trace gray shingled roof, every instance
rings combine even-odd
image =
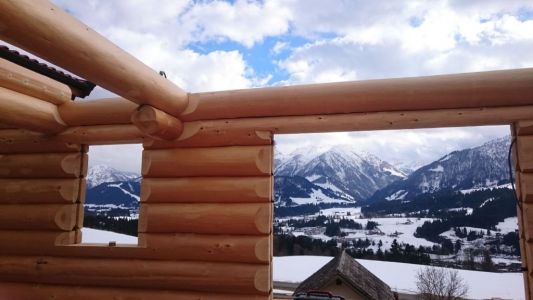
[[[389,286],[360,264],[343,250],[342,254],[333,259],[299,285],[295,291],[294,294],[311,290],[321,290],[333,279],[338,275],[340,277],[353,288],[371,300],[394,300],[395,298]]]

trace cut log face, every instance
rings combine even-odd
[[[143,179],[141,189],[141,201],[149,203],[259,203],[271,202],[272,195],[271,186],[271,177],[207,177],[166,179],[160,178],[149,178]]]
[[[255,204],[256,203],[247,204],[240,204],[141,204],[139,224],[139,232],[156,233],[185,233],[218,234],[259,235],[270,234],[271,230],[271,203]]]
[[[148,105],[143,105],[133,112],[131,119],[132,123],[139,128],[140,131],[153,138],[165,140],[172,140],[179,137],[183,130],[183,125],[180,120],[164,112]]]
[[[77,178],[86,174],[87,155],[79,153],[72,154],[66,153],[56,153],[52,154],[22,154],[0,155],[0,178]]]
[[[155,150],[144,150],[143,157],[142,173],[144,177],[184,177],[207,176],[262,176],[271,174],[272,153],[270,146],[251,146],[247,147],[194,148]]]

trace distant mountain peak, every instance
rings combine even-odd
[[[100,164],[101,165],[96,165],[89,168],[87,176],[87,187],[90,188],[97,186],[103,183],[125,181],[139,180],[141,174],[137,173],[118,170],[112,167],[106,165]]]

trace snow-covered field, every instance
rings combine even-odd
[[[138,242],[137,237],[106,231],[88,228],[82,228],[82,243],[108,243],[113,241],[119,244],[137,244]]]
[[[462,270],[458,270],[459,274],[465,281],[469,288],[468,298],[473,299],[488,299],[492,298],[515,299],[525,299],[523,281],[523,275],[520,273],[494,273]],[[416,275],[419,270],[425,268],[425,266],[419,265],[356,259],[356,260],[390,286],[395,291],[406,293],[416,293]],[[274,257],[273,277],[275,281],[299,283],[304,280],[315,272],[332,259],[331,257],[313,256],[290,256],[286,257]]]
[[[497,224],[496,227],[497,228],[500,230],[500,233],[505,234],[509,232],[513,232],[518,229],[518,221],[517,217],[509,217],[511,218],[507,218],[503,221]]]

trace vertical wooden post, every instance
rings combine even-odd
[[[523,268],[525,292],[527,300],[533,299],[533,203],[533,131],[531,130],[531,122],[526,122],[520,121],[512,125],[512,134],[515,141],[514,155],[515,177],[517,196],[519,200],[518,214],[519,234],[519,241],[522,260],[522,268]]]

